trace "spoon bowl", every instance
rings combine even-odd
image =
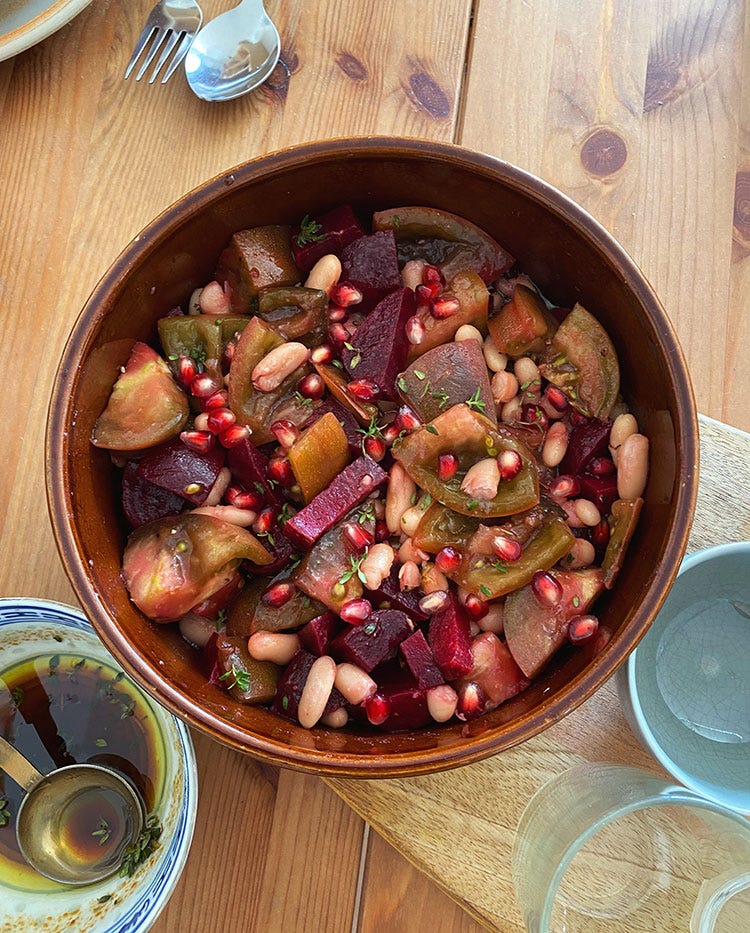
[[[262,0],[242,0],[239,5],[215,18],[199,31],[185,59],[186,77],[191,88],[199,98],[209,101],[223,101],[233,99],[251,91],[267,80],[279,60],[281,45],[278,31],[266,12]]]

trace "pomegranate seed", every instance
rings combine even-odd
[[[377,519],[375,526],[375,541],[379,543],[385,541],[389,538],[390,534],[386,521],[383,519]]]
[[[419,602],[419,608],[422,612],[430,615],[436,612],[444,606],[448,599],[448,595],[446,591],[442,590],[438,590],[421,598]]]
[[[341,349],[349,340],[350,336],[348,331],[341,322],[333,322],[329,329],[329,337],[333,345]]]
[[[300,436],[300,430],[293,422],[287,419],[280,419],[270,424],[270,429],[276,438],[281,447],[285,450],[289,450]]]
[[[198,453],[205,453],[211,450],[215,444],[215,436],[211,433],[207,431],[183,431],[180,435],[181,442],[189,449]]]
[[[339,614],[342,620],[353,625],[358,625],[365,621],[372,613],[372,606],[368,600],[363,598],[358,598],[347,601],[340,608]]]
[[[500,473],[501,479],[506,481],[515,478],[522,469],[522,460],[519,454],[514,450],[504,450],[499,453],[497,460],[498,466]]]
[[[563,474],[553,479],[549,486],[549,494],[554,498],[561,499],[565,499],[577,496],[580,491],[580,483],[574,476]]]
[[[267,534],[271,531],[275,524],[275,511],[271,508],[266,506],[258,515],[253,525],[253,531],[257,534]]]
[[[224,408],[228,407],[228,391],[221,389],[203,400],[202,407],[204,411],[208,411],[219,408]]]
[[[280,608],[290,601],[294,594],[295,590],[294,585],[288,582],[278,582],[268,587],[261,596],[261,600],[264,604],[273,608]]]
[[[545,391],[545,398],[552,408],[558,412],[564,412],[568,407],[568,400],[565,394],[556,386],[548,385]]]
[[[384,457],[387,451],[385,440],[382,438],[372,436],[364,437],[363,446],[365,454],[377,462],[381,461]]]
[[[603,548],[607,546],[610,538],[610,528],[607,520],[603,520],[593,527],[592,536],[594,545],[598,548]]]
[[[415,293],[418,302],[422,304],[428,304],[441,293],[441,286],[437,283],[432,283],[430,284],[422,284],[417,286]]]
[[[217,408],[210,410],[207,419],[207,428],[214,434],[220,434],[236,423],[236,418],[233,412],[227,408]]]
[[[437,554],[435,558],[435,564],[439,570],[446,574],[457,570],[461,563],[462,558],[460,552],[452,546],[449,545],[442,548]]]
[[[590,419],[586,416],[575,410],[571,410],[569,414],[569,418],[571,425],[576,426],[580,426],[584,425],[588,423]]]
[[[579,644],[587,641],[597,634],[599,626],[599,621],[597,617],[589,614],[576,616],[570,620],[567,630],[567,636],[570,642],[574,644]]]
[[[177,377],[179,382],[184,388],[188,388],[193,380],[198,374],[198,367],[193,359],[184,355],[180,355],[177,365]]]
[[[344,533],[347,539],[356,550],[360,551],[368,547],[373,543],[374,537],[363,525],[353,522],[349,522],[344,525]]]
[[[545,606],[550,607],[557,605],[562,598],[562,588],[560,584],[549,572],[540,570],[535,572],[531,584],[532,590],[540,603]]]
[[[219,440],[224,447],[229,448],[233,447],[250,437],[250,429],[245,425],[234,424],[223,431],[218,435]]]
[[[328,316],[329,322],[334,323],[343,323],[349,314],[345,308],[335,305],[331,305],[329,309]]]
[[[286,457],[278,457],[270,460],[267,469],[268,478],[274,482],[285,488],[291,487],[296,481],[290,462]]]
[[[255,492],[244,490],[237,486],[229,486],[225,493],[225,498],[227,503],[235,507],[253,511],[257,511],[262,506],[262,497]]]
[[[395,421],[382,430],[383,439],[388,447],[390,447],[400,434],[400,430]]]
[[[418,345],[424,340],[425,332],[424,324],[418,316],[414,315],[407,320],[405,327],[405,331],[408,342],[413,345]]]
[[[453,453],[445,453],[438,456],[438,475],[440,480],[444,482],[452,478],[456,473],[458,469],[458,459]]]
[[[333,351],[331,347],[326,344],[324,344],[314,348],[311,352],[311,361],[315,364],[319,364],[329,362],[333,357]]]
[[[609,457],[598,457],[591,460],[586,471],[596,476],[605,476],[614,474],[616,470],[614,462]]]
[[[190,391],[192,395],[198,398],[207,398],[211,396],[222,388],[215,378],[208,373],[200,373],[194,377],[190,384]]]
[[[460,309],[460,302],[455,296],[443,295],[432,299],[429,307],[431,316],[439,320],[447,319],[457,313]]]
[[[489,608],[488,604],[473,594],[469,594],[466,599],[464,606],[470,617],[475,621],[482,618],[487,615]]]
[[[484,712],[486,707],[486,698],[484,693],[480,686],[474,682],[470,682],[462,685],[458,691],[458,700],[455,713],[456,717],[463,721],[467,721],[476,718]]]
[[[297,389],[304,398],[315,400],[321,399],[325,391],[325,385],[321,376],[316,373],[310,373],[302,378],[298,384]]]
[[[390,714],[390,703],[388,699],[381,694],[375,693],[364,702],[364,707],[368,720],[372,725],[377,726],[382,725],[388,718]]]
[[[379,394],[379,388],[373,381],[364,378],[354,380],[348,384],[348,390],[354,397],[362,401],[371,401],[377,398]]]
[[[363,299],[363,293],[349,282],[340,282],[334,285],[329,296],[331,301],[342,308],[347,308],[353,305],[361,303]]]
[[[514,562],[518,560],[522,553],[522,546],[518,540],[504,535],[498,535],[493,540],[493,549],[497,557],[503,561],[510,562]]]
[[[445,277],[442,271],[437,266],[426,264],[422,272],[422,279],[424,284],[428,285],[433,284],[437,284],[441,286],[445,286]]]
[[[410,432],[415,430],[421,426],[421,422],[411,409],[406,406],[402,406],[399,410],[395,422],[399,429]]]
[[[524,404],[521,410],[521,418],[524,423],[538,425],[542,430],[546,430],[549,424],[549,420],[542,408],[537,405],[529,404]]]

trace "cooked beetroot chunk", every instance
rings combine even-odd
[[[467,613],[455,597],[451,597],[446,604],[433,615],[429,623],[428,640],[438,667],[446,680],[451,681],[469,672],[472,666],[470,623]]]
[[[389,576],[384,579],[378,588],[374,590],[372,600],[376,608],[384,609],[388,608],[401,610],[414,620],[423,622],[429,616],[418,607],[422,595],[421,590],[401,591],[397,569],[394,565]]]
[[[217,444],[207,453],[199,453],[186,447],[178,437],[149,451],[138,463],[137,472],[138,477],[184,498],[194,505],[199,506],[203,504],[224,465],[225,459],[225,449]],[[197,486],[197,490],[189,492]]]
[[[444,683],[444,679],[435,662],[433,654],[426,640],[422,631],[418,629],[400,644],[399,649],[408,667],[419,686],[426,689]]]
[[[269,552],[273,555],[274,559],[272,563],[263,566],[247,563],[246,566],[248,571],[254,574],[275,574],[288,564],[295,551],[295,546],[279,525],[276,525],[269,535],[260,537],[260,539]]]
[[[363,436],[360,430],[360,425],[350,410],[346,409],[333,398],[324,398],[315,409],[303,426],[303,429],[309,427],[327,413],[333,413],[342,425],[347,441],[350,452],[356,455],[362,454],[362,442]]]
[[[267,477],[268,457],[250,440],[246,438],[239,443],[229,449],[227,458],[229,466],[234,476],[246,489],[260,493],[271,503],[279,502],[278,496],[268,484]]]
[[[400,288],[401,284],[395,240],[392,229],[364,236],[354,241],[345,248],[341,253],[342,271],[341,280],[350,282],[362,292],[363,300],[356,310],[369,311],[390,292]]]
[[[601,476],[591,476],[587,474],[582,474],[577,477],[580,485],[580,496],[595,503],[604,517],[608,514],[612,504],[618,497],[616,474]]]
[[[390,732],[420,729],[432,722],[427,706],[426,695],[427,690],[416,682],[409,671],[400,669],[398,665],[389,663],[383,669],[373,673],[379,688],[375,695],[376,701],[382,698],[385,702],[388,714],[385,720],[379,727],[382,731]]]
[[[321,656],[328,653],[330,643],[342,627],[341,620],[332,612],[328,611],[317,616],[301,628],[298,633],[300,641],[303,647],[316,656]]]
[[[314,655],[300,648],[283,672],[276,689],[276,693],[271,705],[271,709],[278,714],[296,721],[301,696],[311,667],[316,659]],[[334,688],[324,710],[323,716],[345,705],[346,701],[340,692]]]
[[[349,627],[331,642],[330,649],[332,656],[343,661],[351,662],[369,673],[378,665],[395,656],[399,644],[414,631],[414,624],[405,613],[395,610],[377,610],[371,614],[363,624]]]
[[[122,476],[122,505],[126,520],[133,529],[155,520],[180,513],[188,504],[184,498],[151,483],[139,477],[137,461],[128,461]]]
[[[582,423],[574,425],[570,433],[566,454],[558,469],[561,474],[576,475],[583,471],[592,459],[601,455],[607,451],[611,421],[591,418]]]
[[[385,296],[360,325],[351,340],[354,350],[345,349],[342,354],[342,360],[352,379],[366,378],[375,383],[380,389],[383,396],[390,399],[397,399],[395,383],[397,376],[405,366],[409,346],[405,331],[406,322],[416,311],[415,293],[409,288],[401,288]]]
[[[324,255],[331,254],[340,255],[342,249],[355,240],[365,235],[365,231],[349,205],[341,205],[321,215],[308,219],[308,226],[314,239],[306,235],[299,224],[292,228],[292,249],[296,264],[303,272],[309,272],[317,261]]]
[[[387,480],[387,475],[376,462],[368,457],[363,456],[347,466],[330,484],[327,488],[314,497],[311,502],[286,523],[285,532],[293,540],[305,547],[309,547],[321,536],[361,502],[380,485]]]

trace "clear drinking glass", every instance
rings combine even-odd
[[[513,853],[513,878],[517,899],[529,933],[685,933],[746,933],[750,928],[750,823],[744,817],[689,790],[637,768],[600,764],[583,764],[552,779],[533,796],[520,818]]]

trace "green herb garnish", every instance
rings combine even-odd
[[[472,511],[477,507],[479,503],[477,499],[471,499],[467,504],[467,508],[471,511]]]
[[[226,609],[220,609],[217,615],[215,622],[216,631],[220,631],[226,624],[227,618],[227,613]]]
[[[408,391],[408,385],[404,377],[400,376],[397,380],[397,385],[400,390],[405,393]]]
[[[484,584],[480,584],[480,590],[485,597],[487,597],[491,596],[491,589]]]
[[[367,579],[361,569],[361,566],[367,554],[367,549],[365,553],[357,557],[358,556],[350,555],[350,569],[343,573],[337,582],[343,585],[347,583],[355,574],[361,582],[366,583]]]
[[[309,409],[313,409],[313,400],[302,395],[299,391],[295,390],[293,394],[294,400],[300,405],[305,407]]]
[[[580,600],[578,596],[574,596],[572,600],[572,603],[575,608],[578,608],[580,604]]]
[[[0,827],[7,826],[10,821],[10,813],[8,807],[8,800],[4,797],[0,797]]]
[[[417,369],[413,370],[415,376],[421,381],[425,379],[426,374],[423,372]]]
[[[158,848],[159,840],[162,834],[163,828],[160,821],[156,815],[150,815],[147,820],[145,827],[135,842],[126,848],[124,854],[119,873],[121,877],[132,877],[138,867]]]
[[[300,223],[300,229],[295,239],[297,246],[300,247],[313,242],[318,242],[326,238],[327,233],[321,233],[322,225],[306,214]]]
[[[103,846],[110,837],[111,831],[106,821],[102,819],[100,819],[98,828],[91,833],[92,836],[99,839],[99,845]]]
[[[448,393],[443,389],[430,393],[432,398],[439,399],[439,408],[442,409],[447,403],[449,399]]]
[[[465,403],[469,408],[480,411],[483,414],[487,413],[485,403],[480,397],[480,389],[478,386],[475,392]]]
[[[232,664],[231,670],[220,676],[219,680],[223,681],[231,679],[231,682],[227,684],[227,689],[232,690],[235,686],[242,692],[246,692],[249,688],[251,680],[251,674],[243,668],[239,668],[234,664]]]
[[[95,741],[96,746],[99,747],[107,747],[108,745],[107,741],[105,739],[101,738],[97,738]]]
[[[425,427],[426,431],[434,435],[439,435],[439,432],[435,426],[431,424],[427,424]]]
[[[24,698],[24,690],[20,687],[15,687],[12,691],[12,699],[15,706],[19,708],[23,702]]]
[[[491,567],[495,570],[501,573],[506,573],[507,569],[506,565],[501,561],[496,559],[491,561],[489,565]]]
[[[358,515],[357,520],[359,524],[363,524],[366,522],[370,521],[374,522],[376,520],[373,503],[370,501],[365,504],[359,512]]]

